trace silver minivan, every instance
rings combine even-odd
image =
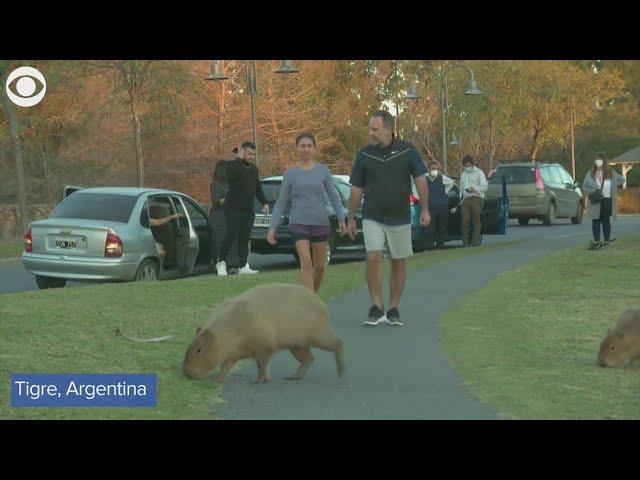
[[[162,189],[119,187],[69,189],[69,194],[53,211],[47,219],[31,222],[25,234],[25,248],[21,258],[26,270],[35,276],[39,288],[63,288],[67,280],[88,281],[140,281],[176,278],[188,275],[211,272],[216,261],[214,231],[206,211],[197,201],[182,193]],[[158,227],[150,227],[148,218],[161,218],[177,213],[184,216]],[[162,243],[166,252],[164,263],[159,257],[155,242]]]
[[[553,224],[557,218],[570,218],[573,224],[578,224],[582,222],[584,207],[584,202],[579,183],[575,181],[563,166],[556,163],[531,162],[504,164],[499,166],[489,174],[488,181],[489,185],[488,194],[499,194],[504,176],[507,186],[507,193],[509,200],[509,218],[517,218],[520,225],[527,225],[531,219],[541,220],[545,226]]]

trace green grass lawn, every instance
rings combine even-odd
[[[0,238],[0,259],[10,258],[15,257],[19,257],[24,248],[24,244],[23,239],[7,238]]]
[[[259,284],[273,282],[299,282],[298,270],[291,270],[247,276],[232,276],[225,278],[202,276],[180,280],[148,283],[123,283],[27,292],[1,296],[0,343],[0,419],[186,419],[214,418],[215,407],[220,401],[220,386],[212,381],[190,381],[183,377],[180,368],[182,359],[197,327],[206,324],[208,316],[217,303]],[[10,408],[10,377],[11,373],[158,373],[158,408],[129,409]],[[351,262],[328,267],[320,294],[326,300],[365,286],[364,262]],[[512,245],[518,242],[508,242],[498,245],[430,252],[416,255],[407,262],[410,269]],[[161,343],[145,344],[128,341],[113,334],[118,325],[128,336],[155,337],[178,333],[177,337]],[[385,276],[388,275],[388,262],[385,262]]]
[[[612,246],[593,252],[581,247],[559,252],[527,266],[503,274],[486,287],[468,296],[443,318],[444,348],[472,392],[507,418],[524,419],[640,419],[640,370],[637,366],[624,370],[603,369],[595,365],[599,345],[607,330],[614,325],[620,313],[632,306],[640,304],[640,235],[617,240]]]

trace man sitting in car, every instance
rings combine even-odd
[[[149,223],[150,227],[158,227],[164,225],[173,220],[183,217],[183,215],[179,213],[174,214],[160,218],[150,218]],[[156,249],[160,258],[160,259],[163,264],[166,256],[166,249],[164,245],[155,239]]]

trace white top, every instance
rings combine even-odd
[[[611,198],[611,180],[607,179],[606,181],[605,179],[602,189],[602,193],[604,198]]]
[[[485,198],[485,193],[488,188],[488,183],[484,172],[474,165],[472,172],[463,171],[461,178],[461,184],[460,195],[462,199],[473,197]],[[476,192],[471,193],[466,191],[467,188],[472,186],[476,188]]]

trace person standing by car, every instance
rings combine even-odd
[[[252,274],[257,272],[249,268],[248,263],[249,245],[251,230],[254,220],[254,198],[258,198],[262,205],[264,214],[269,214],[269,207],[259,180],[259,171],[254,162],[256,154],[256,146],[251,142],[244,142],[238,152],[238,157],[227,165],[227,178],[229,189],[225,199],[227,231],[222,242],[220,252],[220,260],[216,265],[217,274],[223,277],[227,275],[225,259],[229,252],[234,241],[238,241],[239,274]]]
[[[474,165],[474,161],[472,155],[466,155],[463,159],[463,171],[461,177],[460,193],[461,203],[461,223],[462,241],[463,247],[469,246],[469,235],[472,222],[473,226],[470,245],[473,247],[481,245],[481,214],[488,185],[486,177],[483,171]]]
[[[275,233],[280,223],[286,205],[291,201],[291,211],[289,217],[289,229],[299,257],[302,284],[317,294],[325,271],[327,242],[330,233],[330,224],[325,205],[325,199],[327,194],[338,219],[342,236],[347,233],[342,204],[335,188],[329,167],[315,162],[316,143],[314,136],[309,133],[302,133],[296,137],[296,145],[299,157],[296,165],[290,168],[285,172],[277,201],[274,207],[266,240],[273,246],[277,243]]]
[[[440,172],[439,163],[435,161],[430,161],[428,165],[429,172],[426,177],[428,186],[430,215],[432,220],[428,227],[427,226],[424,233],[426,240],[425,248],[428,250],[433,250],[435,241],[435,248],[442,249],[447,238],[449,209],[448,207],[449,203],[448,194],[454,184],[453,180]]]
[[[215,233],[216,243],[216,251],[218,254],[221,250],[221,244],[227,230],[226,219],[226,197],[228,193],[228,186],[226,170],[226,166],[229,161],[220,159],[216,164],[211,185],[211,203],[210,216]],[[226,258],[218,260],[224,260],[227,267],[228,273],[231,273],[228,268],[238,268],[238,242],[234,241]],[[234,147],[234,152],[237,153],[238,149]]]
[[[624,184],[624,177],[611,168],[607,159],[603,153],[597,153],[593,168],[587,172],[583,184],[583,190],[588,196],[588,215],[592,220],[592,227],[593,239],[589,246],[589,250],[595,250],[610,244],[616,238],[611,238],[611,216],[615,220],[617,216],[617,189]],[[604,238],[604,244],[600,240],[601,227]]]
[[[414,178],[421,204],[420,224],[426,227],[430,222],[427,182],[425,178],[426,168],[416,148],[411,144],[394,137],[394,118],[388,111],[380,110],[373,113],[369,121],[370,144],[359,150],[352,170],[350,182],[352,186],[349,211],[348,228],[350,237],[354,240],[357,232],[355,216],[364,192],[363,219],[363,231],[367,259],[366,276],[372,303],[365,326],[374,326],[380,323],[402,326],[398,309],[406,278],[405,260],[413,254],[411,236],[411,216],[409,199],[412,192],[411,177]],[[385,315],[382,298],[381,261],[385,240],[389,248],[391,260],[391,289],[390,308]]]

